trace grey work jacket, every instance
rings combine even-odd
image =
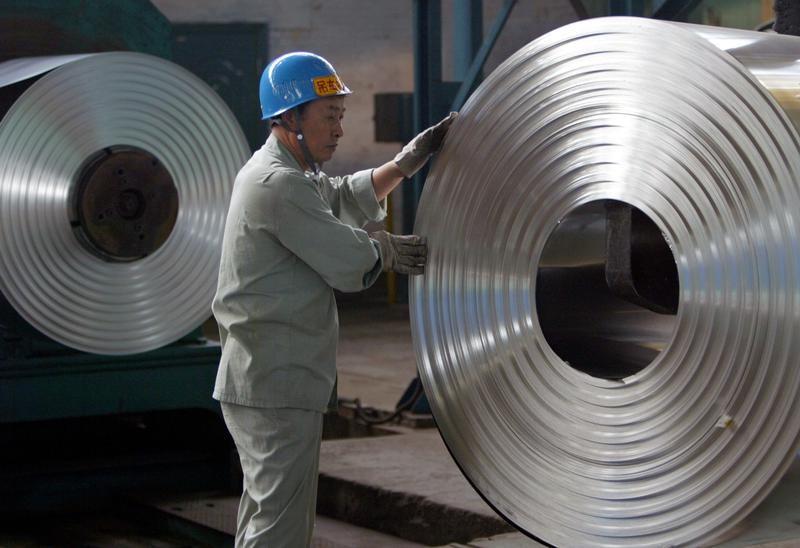
[[[218,285],[212,309],[219,326],[222,351],[213,397],[220,401],[255,407],[288,407],[324,411],[331,397],[336,377],[335,361],[338,335],[338,317],[333,289],[350,292],[368,288],[380,274],[382,265],[378,246],[361,227],[369,220],[380,221],[385,215],[385,210],[375,197],[370,169],[343,177],[306,173],[278,140],[271,135],[240,171],[235,181],[224,233]]]

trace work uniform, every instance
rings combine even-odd
[[[338,317],[333,289],[359,292],[375,282],[382,269],[379,246],[360,228],[370,221],[381,221],[386,212],[375,196],[370,169],[340,178],[304,172],[290,153],[272,134],[240,171],[235,181],[224,235],[218,287],[212,308],[219,326],[222,351],[213,397],[221,402],[224,418],[237,446],[245,476],[245,488],[239,510],[240,524],[250,523],[250,530],[237,529],[237,546],[305,546],[311,540],[291,535],[310,533],[313,523],[322,417],[335,388]]]

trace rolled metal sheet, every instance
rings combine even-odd
[[[245,138],[229,109],[206,84],[186,70],[163,59],[139,53],[117,52],[110,53],[22,59],[0,64],[0,83],[4,86],[27,84],[0,121],[0,290],[17,312],[40,332],[74,349],[112,355],[144,352],[175,341],[195,329],[210,315],[210,303],[216,284],[222,230],[233,179],[249,153]],[[110,229],[118,239],[105,240]],[[159,180],[162,191],[152,185]]]
[[[800,142],[797,131],[800,43],[797,38],[630,18],[592,19],[562,27],[528,44],[495,70],[469,99],[451,129],[426,181],[414,232],[428,237],[429,257],[425,274],[410,281],[411,323],[420,376],[445,444],[472,485],[499,513],[527,534],[558,546],[668,546],[709,544],[724,538],[772,490],[796,456],[800,430],[800,262]],[[677,271],[677,314],[658,314],[608,292],[602,276],[608,230],[605,209],[615,203],[637,210],[656,226],[671,251]]]

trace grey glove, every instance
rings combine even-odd
[[[377,231],[370,235],[372,239],[376,240],[379,244],[383,265],[382,271],[387,272],[392,271],[403,274],[415,275],[423,273],[427,255],[427,248],[424,238],[414,235],[397,235],[382,231]]]
[[[430,155],[438,151],[449,128],[453,121],[457,117],[457,112],[452,112],[437,124],[427,129],[418,135],[413,139],[395,156],[394,161],[404,176],[408,178],[412,176],[420,169],[424,166]]]

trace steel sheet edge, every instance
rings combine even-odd
[[[21,316],[43,334],[70,347],[87,352],[111,355],[132,354],[162,347],[196,329],[210,314],[210,304],[215,288],[224,219],[234,176],[249,154],[242,131],[229,109],[209,86],[180,66],[148,54],[114,52],[12,60],[0,65],[0,85],[6,86],[36,77],[5,113],[0,126],[0,290]],[[108,147],[133,147],[156,157],[168,171],[178,195],[179,206],[175,223],[165,242],[154,253],[136,261],[118,262],[104,260],[79,243],[71,228],[68,202],[79,170],[87,159]]]
[[[504,517],[531,536],[561,547],[706,545],[723,539],[770,492],[796,457],[800,427],[800,254],[798,247],[800,204],[800,143],[797,132],[800,83],[800,39],[770,34],[695,26],[633,18],[584,20],[552,31],[522,48],[488,76],[462,109],[426,181],[414,231],[429,238],[429,262],[424,275],[410,280],[410,318],[419,372],[441,434],[454,459],[478,492]],[[570,366],[551,348],[537,304],[541,280],[563,279],[597,258],[581,248],[593,239],[591,205],[618,201],[640,210],[657,226],[673,253],[679,279],[679,304],[676,316],[635,313],[592,295],[592,287],[555,287],[570,306],[602,307],[593,323],[572,315],[575,334],[594,350],[651,351],[655,357],[635,373],[617,378],[590,375]]]

